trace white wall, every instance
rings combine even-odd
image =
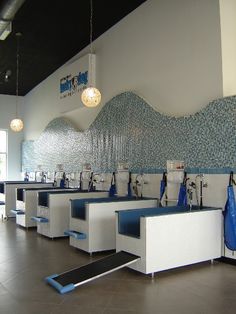
[[[223,95],[222,86],[222,76],[220,30],[219,3],[215,0],[148,0],[111,29],[98,38],[94,44],[95,52],[97,56],[97,84],[103,95],[102,105],[96,109],[78,108],[76,103],[68,109],[60,105],[58,96],[59,82],[59,75],[58,70],[28,94],[25,98],[24,114],[25,124],[25,139],[36,139],[51,120],[58,116],[68,116],[79,128],[84,129],[88,127],[104,104],[114,96],[124,91],[134,91],[152,105],[156,110],[174,115],[187,115],[197,111],[206,105],[210,101]],[[88,47],[71,60],[72,61],[88,52]],[[61,113],[69,110],[67,114]]]
[[[236,70],[235,72],[236,66],[236,37],[235,33],[236,29],[236,0],[220,0],[220,11],[221,27],[222,49],[222,55],[223,77],[223,92],[224,96],[236,95]]]
[[[15,118],[16,100],[16,96],[0,95],[0,128],[3,129],[8,130],[8,180],[16,180],[21,178],[20,174],[21,168],[21,143],[23,139],[23,132],[16,133],[11,130],[9,125],[11,120]],[[22,105],[22,97],[18,98],[19,105]]]

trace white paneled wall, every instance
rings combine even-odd
[[[224,208],[226,202],[227,192],[227,188],[229,180],[229,174],[204,174],[204,182],[207,183],[207,187],[203,189],[203,206],[210,206]],[[144,174],[144,183],[142,193],[144,197],[152,197],[159,198],[160,194],[160,182],[162,178],[162,174]],[[123,195],[127,194],[127,186],[128,182],[122,181],[117,180],[117,192],[119,195]],[[104,182],[96,186],[100,189],[109,189],[111,181],[111,174],[103,174]],[[195,174],[191,174],[187,175],[188,179],[189,177],[188,184],[192,181],[196,183],[198,192],[198,199],[199,197],[199,181]],[[132,174],[132,186],[136,185],[135,184],[136,178],[138,174]],[[195,190],[193,190],[193,203],[197,205]],[[138,186],[139,196],[141,193],[141,186]],[[176,199],[178,196],[176,194]]]

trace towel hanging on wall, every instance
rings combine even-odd
[[[186,183],[188,179],[187,176],[187,174],[188,173],[184,172],[184,176],[183,181],[180,185],[180,188],[178,197],[178,201],[177,206],[187,206],[187,190]]]
[[[160,206],[162,206],[162,198],[164,197],[166,198],[168,197],[165,197],[167,184],[167,173],[165,172],[163,172],[162,181],[161,179],[160,186]]]
[[[225,244],[227,248],[233,251],[236,250],[236,204],[233,185],[236,185],[235,181],[233,178],[233,172],[230,172],[229,184],[227,188],[227,201],[225,206],[224,217],[224,238]]]
[[[116,193],[117,195],[116,184],[115,172],[112,173],[111,184],[109,192],[109,197],[114,197],[115,195]]]

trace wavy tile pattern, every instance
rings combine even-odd
[[[132,92],[126,92],[116,96],[105,105],[89,129],[83,132],[78,132],[69,121],[63,118],[56,118],[50,122],[37,141],[24,141],[22,147],[22,171],[34,171],[39,163],[44,170],[54,171],[57,164],[62,163],[66,171],[81,171],[83,163],[90,162],[94,170],[108,172],[115,170],[118,162],[123,161],[128,162],[131,170],[137,172],[155,173],[162,172],[166,165],[166,160],[184,160],[189,172],[200,171],[212,173],[224,173],[236,168],[236,96],[216,100],[197,113],[188,117],[175,118],[158,113],[141,98]]]

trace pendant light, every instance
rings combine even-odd
[[[90,0],[90,45],[89,64],[89,87],[88,87],[83,91],[81,95],[81,99],[84,105],[88,107],[96,107],[101,101],[101,94],[99,90],[94,86],[93,85],[91,79],[92,79],[93,59],[92,53],[93,53],[92,45],[93,25],[93,4],[92,0]]]
[[[16,63],[16,113],[15,117],[16,116],[10,123],[10,128],[15,132],[19,132],[23,129],[24,125],[22,120],[19,118],[18,117],[18,95],[19,77],[19,44],[20,36],[23,34],[19,33],[16,33],[17,43]]]

